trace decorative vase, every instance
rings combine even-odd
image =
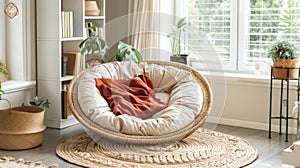
[[[43,133],[46,128],[44,124],[44,114],[45,110],[43,108],[36,106],[20,106],[4,110],[0,110],[0,149],[11,150],[20,150],[32,148],[37,146],[41,144],[43,140]]]
[[[99,16],[100,12],[99,7],[98,9],[97,2],[95,1],[85,1],[85,16]]]

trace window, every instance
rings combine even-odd
[[[217,64],[216,63],[221,61],[224,69],[231,69],[235,67],[236,61],[236,55],[234,52],[236,34],[231,31],[235,29],[233,21],[236,21],[234,13],[235,7],[230,0],[221,0],[217,1],[211,0],[189,0],[188,9],[188,16],[190,27],[199,31],[195,37],[195,33],[188,33],[187,37],[187,41],[189,48],[189,54],[197,60],[197,57],[201,57],[208,64],[217,69],[222,67],[213,66]],[[187,32],[193,32],[192,30]]]
[[[295,42],[296,46],[300,44],[300,38],[297,38],[300,31],[300,0],[188,0],[187,11],[190,25],[203,34],[203,37],[196,36],[192,33],[186,36],[186,41],[190,47],[189,54],[193,57],[201,56],[205,61],[208,60],[213,63],[215,61],[221,61],[224,70],[253,70],[253,66],[255,62],[262,62],[267,65],[269,59],[265,57],[267,51],[271,44],[280,39],[288,39]],[[209,60],[214,54],[217,55],[218,60]]]

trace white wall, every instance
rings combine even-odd
[[[127,14],[128,12],[128,1],[130,0],[106,0],[106,21],[108,22],[114,19],[122,16]]]
[[[106,37],[107,44],[109,44],[110,49],[108,50],[106,54],[108,57],[109,58],[114,58],[116,53],[118,52],[117,49],[117,43],[114,42],[114,39],[110,39],[109,37],[111,36],[111,37],[116,35],[115,32],[121,29],[122,29],[122,33],[124,31],[126,31],[127,33],[128,29],[127,23],[124,22],[124,19],[121,20],[125,23],[123,23],[122,27],[114,27],[115,24],[113,20],[126,15],[128,14],[128,6],[129,0],[106,0],[106,29],[106,33],[105,37]]]
[[[214,99],[213,106],[220,106],[220,104],[224,104],[224,107],[221,113],[213,111],[209,116],[208,121],[211,122],[215,122],[227,125],[232,125],[242,127],[258,129],[263,130],[268,130],[269,120],[270,89],[270,81],[269,77],[259,78],[253,78],[251,77],[227,77],[225,83],[225,95],[226,95],[224,99],[218,99],[219,93],[213,90],[214,94]],[[272,112],[273,116],[279,116],[280,92],[280,85],[279,80],[274,80],[273,89],[273,93]],[[290,85],[289,114],[290,116],[291,114],[294,103],[297,99],[296,88],[296,82],[292,81]],[[290,120],[289,123],[289,132],[294,131],[292,132],[296,133],[296,120]],[[279,120],[272,119],[272,131],[279,131]],[[286,99],[286,86],[284,89],[283,99]],[[285,132],[285,121],[283,121],[282,131]],[[286,106],[283,106],[283,114],[286,115]],[[214,85],[217,83],[223,85],[219,81],[215,81]]]

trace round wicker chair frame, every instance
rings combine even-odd
[[[176,141],[180,140],[188,136],[204,124],[205,121],[211,108],[212,100],[212,96],[211,92],[210,87],[206,79],[194,69],[188,66],[181,64],[172,62],[160,61],[145,61],[149,64],[156,64],[162,66],[171,66],[175,67],[191,72],[199,85],[202,91],[203,95],[203,102],[201,110],[199,114],[192,123],[181,129],[171,133],[160,135],[149,136],[135,135],[130,135],[117,132],[106,129],[102,127],[96,123],[92,122],[83,112],[81,108],[77,97],[78,95],[78,86],[80,79],[82,75],[90,70],[89,68],[83,71],[74,78],[71,83],[68,94],[68,102],[71,110],[73,114],[80,123],[86,128],[93,133],[105,138],[122,143],[147,144],[155,144]],[[113,62],[110,64],[114,64]]]

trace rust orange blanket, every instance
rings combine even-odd
[[[155,97],[155,93],[150,78],[144,75],[140,75],[128,80],[113,80],[109,78],[95,78],[96,86],[100,92],[103,97],[105,98],[109,105],[115,115],[127,114],[131,116],[135,116],[139,118],[145,119],[151,116],[155,113],[167,107],[165,104]]]

